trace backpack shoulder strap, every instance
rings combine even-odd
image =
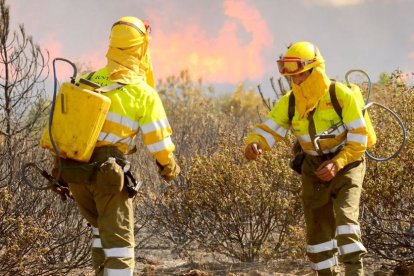
[[[105,93],[119,88],[124,86],[124,84],[118,83],[114,83],[103,87],[95,87],[96,89],[94,91],[102,93]],[[92,71],[87,75],[86,80],[90,81],[90,80],[96,72],[97,71]]]
[[[97,92],[105,93],[119,88],[124,86],[124,84],[118,83],[114,83],[94,90]]]
[[[337,98],[335,86],[335,81],[331,81],[331,83],[329,89],[330,96],[331,102],[335,111],[337,114],[341,119],[342,121],[342,107],[341,107]]]
[[[290,122],[292,122],[293,117],[295,113],[295,97],[293,91],[292,91],[289,96],[288,109],[288,117]]]
[[[87,80],[91,80],[92,76],[94,75],[96,71],[93,71],[89,73],[86,78]]]

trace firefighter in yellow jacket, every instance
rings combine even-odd
[[[325,72],[324,60],[316,46],[309,42],[301,41],[290,46],[277,62],[280,73],[291,81],[292,90],[282,97],[268,115],[266,120],[255,127],[246,139],[245,157],[250,160],[256,160],[263,150],[268,150],[284,137],[291,128],[305,154],[301,168],[302,182],[302,198],[306,223],[307,241],[306,251],[311,263],[311,267],[320,275],[338,275],[338,259],[344,263],[346,275],[364,275],[362,257],[367,252],[362,243],[360,226],[358,221],[360,198],[365,169],[364,155],[368,139],[368,130],[360,107],[355,96],[347,86],[337,82],[334,84],[337,99],[342,109],[341,118],[334,109],[330,96],[329,89],[331,82]],[[288,116],[290,92],[294,94],[295,108],[292,120]],[[330,138],[322,139],[325,132],[330,132]],[[343,125],[334,127],[343,121]]]
[[[125,155],[131,152],[133,141],[138,132],[142,133],[143,141],[149,152],[155,159],[160,170],[160,174],[166,181],[170,181],[179,174],[181,168],[176,164],[173,152],[175,147],[171,139],[172,130],[158,94],[154,89],[154,80],[148,44],[149,40],[149,26],[139,19],[134,17],[123,17],[113,24],[110,35],[109,48],[107,52],[107,64],[104,68],[83,77],[101,86],[107,86],[113,84],[115,89],[104,94],[111,99],[110,109],[98,139],[90,164],[99,164],[90,181],[86,183],[69,183],[70,190],[82,214],[91,225],[93,230],[92,255],[92,262],[96,275],[133,275],[135,259],[134,254],[134,220],[132,199],[129,195],[125,183]],[[62,167],[65,173],[72,168]]]

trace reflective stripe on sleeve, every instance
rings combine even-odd
[[[338,264],[338,261],[336,256],[333,256],[333,257],[324,261],[323,261],[316,263],[312,263],[311,261],[311,265],[312,269],[316,270],[320,270],[327,269],[333,267]]]
[[[297,139],[301,142],[305,143],[307,142],[311,142],[311,138],[309,134],[305,134],[305,135],[298,136]]]
[[[168,137],[159,142],[148,145],[147,146],[148,150],[152,153],[154,153],[170,148],[173,144],[171,137]]]
[[[164,128],[169,128],[170,126],[170,125],[167,118],[160,120],[146,124],[140,127],[143,133],[144,134]]]
[[[336,231],[336,235],[353,234],[354,234],[358,236],[362,235],[361,234],[360,227],[359,225],[352,224],[348,224],[350,225],[341,225],[337,227]]]
[[[314,245],[307,245],[307,252],[310,253],[317,253],[330,250],[337,248],[336,241],[337,240],[333,240]]]
[[[126,258],[134,258],[134,248],[130,247],[123,247],[121,248],[104,248],[104,251],[107,258],[115,257]]]
[[[358,119],[356,120],[355,120],[351,122],[346,123],[345,125],[348,130],[351,130],[361,128],[366,126],[365,121],[362,119]]]
[[[118,142],[121,142],[126,144],[130,144],[132,143],[132,139],[130,138],[123,138],[111,133],[100,132],[98,139],[100,141],[110,142],[108,143],[114,144]]]
[[[362,252],[360,251],[366,252],[366,248],[364,247],[362,243],[358,242],[354,242],[356,243],[347,244],[339,247],[339,254],[342,255],[343,255],[355,252]]]
[[[126,127],[131,129],[133,130],[137,130],[139,126],[138,122],[136,121],[134,121],[126,117],[125,117],[113,112],[109,112],[107,115],[106,120],[111,121]]]
[[[271,119],[268,119],[263,123],[273,131],[282,137],[285,137],[287,133],[288,130],[284,128],[276,123]]]
[[[104,276],[132,276],[133,274],[133,269],[131,268],[122,269],[104,268]]]
[[[273,136],[269,133],[259,128],[254,128],[252,132],[257,134],[261,136],[265,139],[267,143],[270,148],[275,144],[275,140]]]
[[[366,145],[368,140],[368,139],[367,135],[357,134],[353,134],[355,133],[348,132],[347,136],[347,140],[350,141],[351,141]]]

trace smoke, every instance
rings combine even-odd
[[[204,81],[225,82],[239,82],[247,79],[256,80],[260,78],[264,71],[264,51],[272,45],[272,36],[265,22],[257,8],[244,1],[224,0],[222,6],[222,12],[224,16],[223,23],[213,32],[207,31],[202,23],[193,19],[189,22],[186,22],[172,32],[166,32],[159,26],[151,41],[151,51],[157,78],[163,78],[175,74],[187,68],[193,77],[200,78]]]
[[[302,0],[302,3],[309,5],[315,4],[318,5],[327,5],[340,7],[347,6],[353,6],[361,4],[362,4],[367,1],[365,0]]]

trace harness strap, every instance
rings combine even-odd
[[[119,88],[124,86],[124,84],[116,83],[114,83],[94,90],[97,92],[105,93]]]
[[[295,97],[293,92],[293,90],[289,96],[288,109],[288,113],[289,121],[292,122],[293,117],[295,113]]]
[[[95,73],[97,71],[93,71],[91,72],[90,72],[86,78],[88,80],[90,80]]]
[[[308,130],[311,140],[312,141],[314,141],[316,136],[316,129],[313,116],[316,109],[315,107],[313,110],[309,112],[308,119],[309,119]],[[323,155],[323,153],[319,146],[318,148],[316,148],[316,149],[319,155]]]
[[[341,107],[337,98],[335,86],[335,81],[332,81],[330,85],[329,90],[331,102],[335,111],[340,118],[343,119],[342,114],[342,107]]]
[[[117,89],[125,85],[123,84],[118,83],[114,83],[107,86],[101,87],[100,87],[94,90],[94,91],[102,93],[110,92],[109,91]],[[97,71],[92,71],[87,75],[86,80],[88,80],[90,81],[93,76],[96,72]]]

